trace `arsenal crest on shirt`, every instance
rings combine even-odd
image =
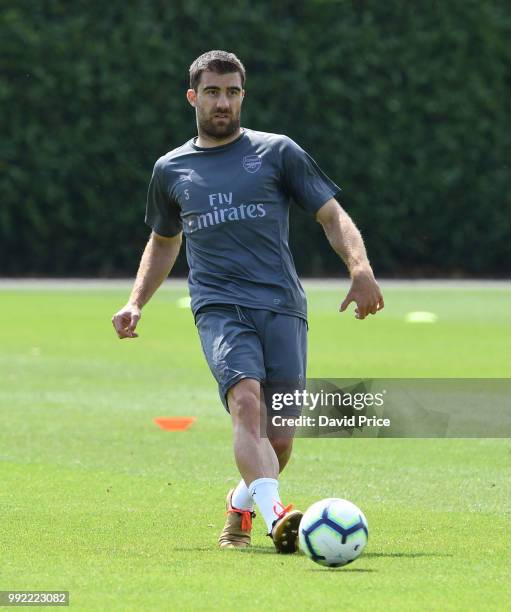
[[[251,155],[243,156],[243,166],[246,171],[250,173],[254,173],[258,171],[262,164],[262,160],[260,156],[256,154]]]

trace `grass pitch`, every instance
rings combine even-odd
[[[250,551],[219,551],[215,541],[223,524],[225,492],[238,481],[231,450],[230,422],[218,399],[214,382],[207,368],[189,310],[178,308],[177,301],[187,290],[163,288],[145,309],[138,340],[117,340],[109,318],[126,300],[127,290],[1,290],[2,327],[0,334],[0,533],[1,549],[0,590],[69,590],[72,609],[81,610],[425,610],[509,610],[511,455],[509,440],[365,440],[297,439],[294,456],[281,481],[282,500],[305,510],[314,501],[329,496],[346,497],[361,507],[368,518],[370,534],[366,552],[353,564],[335,571],[319,567],[301,555],[277,556],[258,516],[254,524],[254,545]],[[344,291],[310,290],[309,375],[313,377],[509,377],[511,360],[511,289],[384,289],[386,310],[362,322],[336,312]],[[165,432],[153,423],[154,416],[197,416],[197,421],[187,432]],[[403,321],[407,311],[432,311],[439,316],[435,324],[413,324]]]

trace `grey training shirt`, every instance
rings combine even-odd
[[[193,139],[163,156],[156,162],[148,192],[146,222],[157,234],[171,238],[182,230],[186,237],[186,253],[190,271],[188,279],[193,313],[206,304],[227,303],[268,310],[307,318],[306,297],[297,275],[288,243],[289,222],[288,217],[291,198],[308,212],[314,213],[341,190],[322,171],[311,157],[291,139],[286,136],[244,129],[235,141],[218,147],[202,148],[195,145]]]

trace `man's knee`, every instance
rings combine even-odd
[[[259,432],[261,410],[260,391],[260,382],[254,379],[243,379],[231,387],[227,394],[227,401],[232,419],[235,425],[240,424],[251,427],[257,426]]]

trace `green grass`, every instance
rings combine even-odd
[[[117,290],[0,291],[2,322],[0,334],[0,590],[70,590],[72,608],[78,610],[433,610],[509,610],[511,455],[509,440],[377,440],[298,439],[292,461],[281,481],[283,500],[304,508],[322,497],[343,496],[363,507],[371,532],[365,554],[353,564],[337,571],[319,567],[300,555],[285,557],[275,555],[260,518],[255,521],[254,547],[249,551],[218,551],[215,540],[223,524],[223,501],[226,490],[238,481],[231,451],[230,422],[217,397],[216,386],[205,363],[190,312],[175,305],[185,291],[163,289],[145,309],[137,341],[118,341],[109,319],[126,298],[126,292]],[[510,377],[511,356],[510,290],[467,289],[419,290],[386,290],[386,310],[363,322],[337,312],[342,292],[310,291],[309,376],[322,377]],[[154,416],[197,415],[197,422],[188,432],[163,432],[153,422]],[[431,310],[440,317],[436,324],[406,324],[403,316],[411,310]]]

